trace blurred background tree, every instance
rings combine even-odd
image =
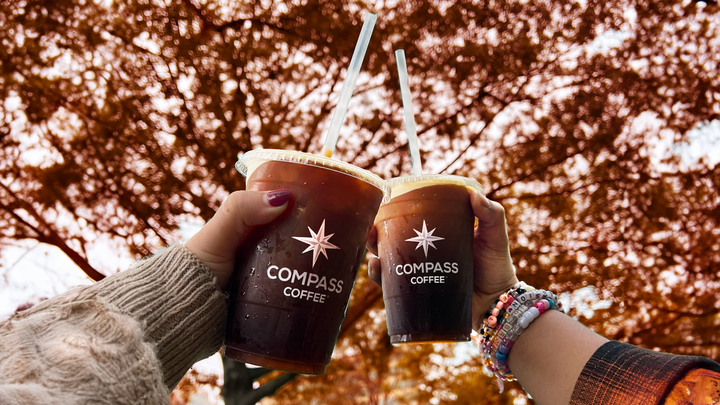
[[[406,52],[425,171],[460,174],[479,179],[488,195],[506,207],[513,254],[521,280],[564,293],[578,319],[606,337],[664,351],[720,358],[716,329],[720,323],[720,168],[716,152],[720,143],[720,11],[704,3],[654,0],[410,1],[372,3],[324,0],[240,2],[221,0],[0,0],[0,244],[31,239],[58,247],[93,280],[118,271],[94,259],[91,253],[99,242],[140,257],[180,238],[177,227],[184,221],[207,221],[230,191],[244,188],[244,179],[232,169],[238,153],[260,147],[319,152],[366,10],[380,15],[339,143],[337,157],[387,177],[410,173],[393,52],[400,47]],[[351,304],[352,322],[347,321],[326,376],[293,378],[236,364],[232,400],[268,392],[267,404],[316,403],[509,403],[526,398],[517,384],[501,396],[464,345],[389,346],[380,296],[361,273]],[[183,404],[198,383],[220,387],[219,380],[190,374],[172,401]]]

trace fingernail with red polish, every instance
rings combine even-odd
[[[267,203],[271,206],[276,207],[282,206],[284,204],[289,200],[291,196],[291,192],[287,190],[282,189],[280,190],[275,190],[270,192],[266,194],[265,198]]]

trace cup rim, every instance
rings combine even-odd
[[[348,163],[318,155],[302,152],[289,150],[269,149],[256,149],[251,151],[238,154],[238,160],[235,165],[236,170],[246,177],[258,166],[261,162],[256,165],[249,164],[254,161],[279,161],[302,164],[310,166],[321,167],[343,174],[350,176],[365,182],[379,189],[383,194],[382,204],[388,202],[391,196],[391,188],[386,180],[367,170]]]
[[[387,182],[391,189],[398,186],[426,182],[434,184],[440,184],[459,185],[474,189],[478,191],[482,191],[482,187],[476,180],[466,177],[456,175],[434,174],[423,174],[421,175],[412,175],[396,177],[389,180]]]

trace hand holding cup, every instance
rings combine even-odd
[[[247,191],[235,191],[226,199],[210,221],[185,243],[185,247],[198,257],[215,274],[219,288],[224,290],[232,275],[237,249],[244,240],[251,227],[268,223],[275,219],[284,212],[291,194],[288,190],[275,190],[267,192]]]
[[[473,276],[472,313],[472,327],[477,330],[482,321],[483,315],[497,297],[518,282],[510,254],[506,225],[504,208],[499,203],[489,200],[478,191],[469,191],[472,210],[478,222],[473,234]],[[369,260],[369,276],[377,285],[382,285],[380,260],[376,257]],[[377,228],[373,227],[368,240],[368,247],[371,252],[378,254]]]

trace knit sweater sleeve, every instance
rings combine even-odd
[[[22,312],[0,325],[0,404],[83,404],[87,403],[138,404],[155,404],[168,403],[168,395],[193,363],[216,352],[222,344],[226,315],[225,297],[217,287],[212,273],[191,253],[181,245],[173,245],[164,252],[90,286],[79,287]]]

